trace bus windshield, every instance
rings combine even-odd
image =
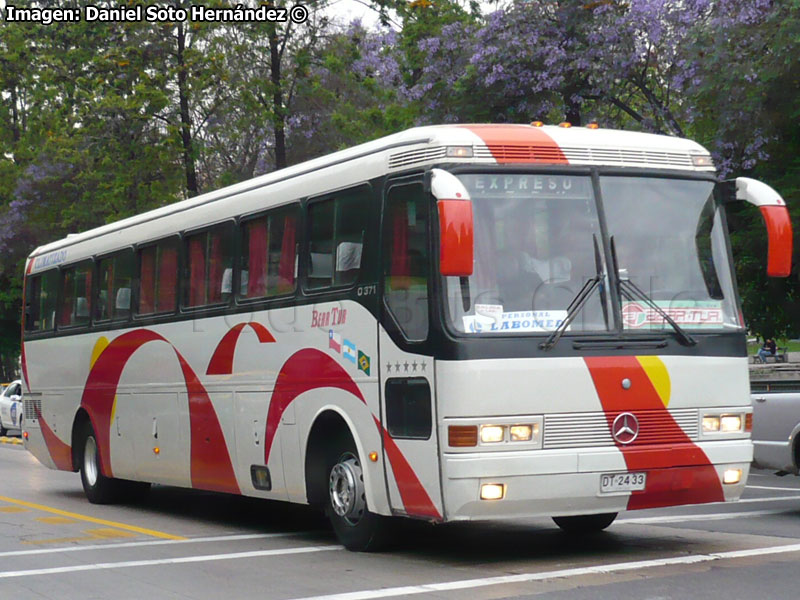
[[[495,173],[457,175],[473,198],[475,253],[474,270],[466,286],[456,277],[445,277],[450,326],[468,335],[496,334],[534,334],[554,331],[566,317],[568,308],[586,282],[599,277],[599,282],[566,330],[572,332],[609,331],[613,326],[610,285],[621,281],[620,292],[622,327],[627,331],[672,331],[662,313],[669,315],[683,330],[739,328],[738,313],[721,209],[714,198],[712,181],[630,176],[599,176],[599,184],[608,236],[617,259],[618,278],[609,278],[600,226],[599,207],[590,175]],[[653,301],[649,303],[631,289],[637,288]]]

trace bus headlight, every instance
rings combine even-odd
[[[702,428],[704,433],[708,433],[717,432],[720,430],[720,416],[707,416],[709,415],[703,417],[702,424]]]
[[[730,434],[743,433],[749,430],[745,427],[747,415],[740,413],[730,414],[732,413],[725,413],[721,414],[705,414],[702,419],[702,433],[714,435],[717,434]]]
[[[720,432],[727,433],[740,432],[742,429],[742,419],[740,415],[722,415],[720,418]]]
[[[504,441],[505,437],[505,426],[489,425],[483,425],[480,429],[480,437],[482,443],[496,443]]]
[[[513,442],[523,442],[532,441],[534,434],[534,430],[538,436],[538,424],[533,425],[513,425],[509,428],[510,434],[510,440]]]

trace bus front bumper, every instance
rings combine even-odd
[[[696,464],[669,464],[670,452],[676,449],[671,446],[652,447],[648,450],[660,458],[649,467],[629,469],[621,452],[615,449],[551,450],[449,454],[443,456],[443,468],[445,521],[580,515],[639,509],[737,500],[744,490],[752,455],[752,445],[749,439],[696,443],[707,459]],[[646,473],[646,482],[643,490],[629,491],[609,491],[600,489],[603,476],[626,473]],[[501,486],[502,499],[481,499],[481,489],[486,483]],[[737,483],[723,483],[725,472],[742,472]]]

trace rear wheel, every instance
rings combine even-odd
[[[603,513],[605,514],[586,515],[562,517],[553,517],[553,521],[563,530],[570,533],[588,533],[597,532],[605,529],[613,523],[618,513]]]
[[[86,422],[83,429],[83,434],[80,438],[82,442],[82,449],[80,465],[81,480],[86,497],[92,504],[105,504],[112,503],[120,499],[123,489],[122,481],[104,476],[101,471],[100,454],[96,436],[90,423]]]
[[[385,545],[388,531],[388,519],[368,511],[361,463],[352,441],[342,447],[328,472],[328,499],[326,511],[338,540],[350,551],[377,551]]]

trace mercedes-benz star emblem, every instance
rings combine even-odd
[[[639,431],[639,424],[637,419],[634,414],[626,412],[618,415],[615,419],[612,426],[612,434],[615,440],[619,443],[625,445],[632,443],[637,438]]]

